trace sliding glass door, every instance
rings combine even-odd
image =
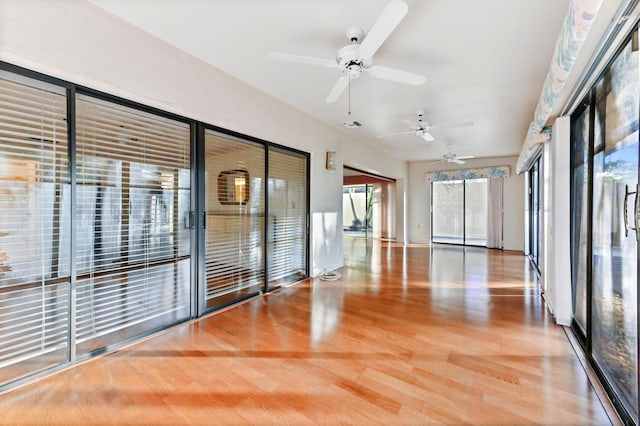
[[[572,118],[572,148],[571,231],[572,289],[575,322],[581,333],[586,339],[587,325],[587,302],[588,272],[591,268],[590,250],[591,226],[591,214],[589,210],[591,193],[590,188],[591,162],[590,116],[590,104],[585,104],[583,110],[576,112]]]
[[[345,235],[364,237],[368,237],[373,235],[373,225],[372,221],[373,211],[373,185],[367,184],[361,184],[359,185],[347,185],[343,186],[343,231]]]
[[[204,188],[204,199],[200,201],[204,206],[200,220],[203,231],[201,254],[204,260],[200,274],[202,278],[200,312],[218,308],[289,282],[298,281],[308,275],[308,154],[229,136],[209,130],[204,130],[204,138],[202,171],[200,179]]]
[[[640,234],[636,208],[638,176],[638,152],[639,76],[638,55],[630,42],[610,67],[595,89],[595,116],[593,165],[592,292],[592,345],[593,355],[628,410],[636,411],[638,402],[637,303],[637,279],[638,255],[637,238]]]
[[[487,244],[488,210],[488,179],[469,179],[464,181],[465,187],[465,195],[464,212],[465,218],[464,225],[465,227],[464,240],[465,245],[485,246]]]
[[[309,261],[309,154],[248,137],[210,130],[205,124],[0,63],[0,392],[32,377],[111,350],[217,308],[307,277]]]
[[[432,218],[432,243],[443,243],[485,246],[487,242],[488,208],[488,184],[487,179],[470,179],[466,180],[437,181],[432,183],[432,204],[431,208]]]
[[[536,268],[540,269],[541,239],[541,233],[542,205],[541,201],[542,189],[542,180],[541,159],[539,158],[534,164],[532,168],[529,172],[529,184],[528,188],[529,206],[529,257]]]
[[[260,292],[265,282],[265,250],[264,246],[265,218],[265,149],[263,145],[227,136],[207,130],[204,135],[204,210],[201,222],[204,233],[204,250],[203,254],[204,280],[201,290],[203,297],[201,309],[207,310],[224,306]]]
[[[572,274],[574,313],[574,329],[582,338],[585,349],[623,418],[637,423],[638,419],[638,242],[640,238],[638,179],[639,158],[640,72],[637,42],[629,39],[595,85],[580,109],[574,113],[572,121]]]
[[[70,184],[67,129],[67,99],[62,88],[6,73],[0,73],[0,385],[66,362],[69,355],[68,329],[70,284],[69,243],[64,238],[70,227],[69,200]]]
[[[432,242],[441,243],[464,244],[464,220],[465,216],[464,201],[464,180],[454,181],[433,182],[432,187]]]
[[[189,318],[191,313],[191,231],[184,221],[190,210],[191,183],[190,160],[190,128],[187,124],[85,95],[78,95],[76,100],[77,130],[76,155],[77,159],[75,264],[76,268],[76,311],[75,334],[78,355],[83,355]]]
[[[273,147],[268,148],[268,213],[267,256],[268,286],[273,287],[291,282],[297,281],[307,276],[307,230],[308,226],[307,163],[307,155]]]

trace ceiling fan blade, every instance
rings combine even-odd
[[[408,10],[407,4],[401,0],[392,0],[386,7],[375,23],[371,28],[359,47],[360,57],[363,59],[367,59],[373,56],[378,49],[384,42],[395,28],[405,16]]]
[[[394,69],[382,66],[372,66],[369,71],[372,76],[376,78],[388,80],[411,85],[418,86],[423,84],[427,81],[425,76],[409,72]]]
[[[378,136],[378,138],[383,138],[392,136],[408,134],[412,134],[415,133],[415,130],[409,130],[407,131],[403,131],[386,134]]]
[[[332,103],[336,101],[347,87],[349,83],[349,76],[344,76],[339,78],[333,88],[329,94],[326,99],[326,103]]]
[[[454,127],[464,127],[473,126],[474,122],[472,121],[467,121],[463,122],[460,122],[447,124],[443,124],[430,126],[430,129],[451,128]]]
[[[449,160],[449,162],[457,164],[465,164],[465,161],[462,160],[458,158],[454,158],[454,159]]]
[[[424,131],[421,136],[422,136],[425,141],[430,142],[434,141],[435,140],[433,136],[427,131]]]
[[[276,52],[271,52],[269,55],[272,59],[280,61],[305,64],[326,67],[330,68],[337,67],[337,62],[333,59],[327,59],[296,55]]]
[[[467,156],[456,156],[456,159],[461,160],[463,160],[475,158],[475,156],[469,155]]]

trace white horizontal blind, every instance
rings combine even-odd
[[[294,281],[306,276],[307,222],[307,169],[306,157],[298,154],[270,147],[268,161],[269,166],[268,173],[269,220],[268,241],[268,283]]]
[[[65,361],[67,357],[69,277],[68,262],[69,244],[62,240],[69,228],[69,188],[66,107],[66,97],[62,89],[8,73],[0,73],[0,385],[19,377]]]
[[[225,296],[231,299],[244,297],[249,293],[256,291],[264,284],[264,207],[265,203],[264,172],[265,150],[262,146],[226,138],[207,131],[205,139],[206,181],[206,215],[205,262],[206,292],[207,308],[220,304],[215,300]],[[236,188],[227,188],[226,184],[234,183],[236,178],[241,180],[245,172],[248,177],[248,200],[241,199],[238,204],[224,198],[224,194],[233,194]],[[225,173],[235,177],[231,180],[224,181]],[[231,300],[224,299],[223,304]]]
[[[77,240],[76,251],[78,277],[76,338],[81,345],[79,352],[90,351],[149,330],[164,326],[189,316],[190,278],[189,231],[185,222],[190,208],[190,130],[189,125],[79,94],[76,101],[77,129]]]

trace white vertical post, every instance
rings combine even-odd
[[[543,164],[542,205],[542,228],[541,233],[543,249],[543,253],[541,263],[541,274],[542,284],[547,302],[552,310],[549,302],[552,298],[553,289],[549,287],[553,279],[549,276],[552,271],[551,264],[553,260],[552,233],[551,225],[552,221],[551,215],[552,211],[551,199],[553,191],[552,179],[553,173],[552,174],[553,163],[551,153],[551,144],[545,144],[542,152]]]
[[[550,248],[548,255],[551,262],[551,266],[548,277],[550,278],[547,288],[552,294],[550,304],[557,324],[569,326],[573,315],[571,283],[570,228],[570,117],[558,117],[553,126],[551,147],[552,155],[552,177],[551,181],[552,189],[551,199]]]

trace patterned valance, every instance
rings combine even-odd
[[[510,166],[494,166],[490,167],[456,170],[428,172],[425,175],[426,182],[442,181],[471,179],[488,178],[508,178],[510,175]]]
[[[549,132],[544,130],[545,126],[555,109],[572,70],[579,53],[588,35],[604,0],[572,0],[556,43],[551,62],[536,108],[534,116],[522,148],[516,167],[516,173],[519,174],[529,169],[534,158],[541,148],[540,143],[548,141],[550,137]]]

